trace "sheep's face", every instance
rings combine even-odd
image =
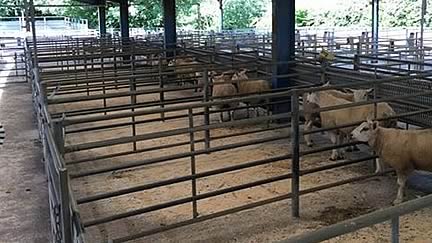
[[[241,80],[243,81],[248,79],[247,73],[246,75],[247,70],[243,70],[245,71],[237,72],[233,75],[232,80]]]
[[[319,97],[318,92],[311,92],[313,93],[308,93],[306,96],[306,102],[317,104],[319,104]]]
[[[354,98],[354,101],[357,102],[364,101],[368,100],[368,97],[371,92],[373,92],[373,89],[368,89],[366,90],[352,90]]]
[[[363,123],[351,132],[351,137],[356,140],[362,142],[368,142],[375,139],[376,133],[376,132],[378,128],[378,122],[370,121],[366,121],[368,122],[363,122]]]
[[[169,67],[175,66],[176,62],[176,61],[177,60],[174,59],[170,60],[170,62],[168,64]]]
[[[314,109],[319,109],[320,107],[320,106],[314,103],[305,102],[305,103],[303,106],[304,112],[304,116],[307,122],[309,122],[314,126],[320,128],[322,127],[320,112],[313,112]]]

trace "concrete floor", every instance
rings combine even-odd
[[[6,137],[4,145],[0,145],[0,243],[6,243],[10,242],[17,243],[28,243],[32,242],[39,243],[45,243],[49,242],[49,216],[47,184],[44,171],[44,167],[41,161],[41,147],[37,139],[37,128],[33,116],[30,85],[23,83],[4,83],[0,82],[0,123],[2,123],[6,132]]]

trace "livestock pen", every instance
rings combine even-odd
[[[38,68],[32,66],[32,85],[50,188],[50,204],[52,208],[52,231],[58,241],[74,242],[179,241],[198,241],[202,240],[225,241],[236,239],[240,241],[271,241],[326,224],[330,224],[387,206],[390,191],[394,189],[390,177],[379,177],[392,171],[373,175],[367,165],[377,157],[365,150],[354,153],[345,160],[334,162],[327,161],[330,150],[360,143],[354,142],[332,145],[319,134],[337,127],[311,130],[318,143],[317,147],[309,148],[302,143],[302,97],[304,93],[334,89],[375,87],[374,96],[368,101],[318,109],[325,111],[381,102],[389,102],[397,112],[396,116],[387,118],[427,127],[432,110],[430,98],[432,90],[426,88],[432,73],[422,70],[403,70],[410,60],[390,60],[401,64],[390,67],[386,63],[363,61],[345,56],[336,58],[334,66],[322,67],[313,57],[319,54],[314,52],[308,58],[300,57],[292,65],[291,74],[283,76],[292,82],[292,86],[265,93],[212,98],[210,90],[216,86],[208,75],[208,71],[225,72],[247,68],[250,80],[261,79],[270,81],[276,77],[272,72],[273,63],[255,49],[249,50],[223,51],[209,46],[195,47],[179,44],[177,49],[165,49],[153,41],[108,39],[86,39],[64,40],[42,40],[37,49]],[[232,103],[246,103],[233,109],[235,120],[220,123],[217,117],[220,110],[214,106]],[[192,57],[199,63],[186,66],[169,66],[170,56],[179,54],[183,57]],[[260,107],[259,116],[248,117],[245,109],[253,106],[255,100],[266,100]],[[28,61],[35,58],[33,49],[27,44]],[[320,83],[328,80],[337,85],[321,88]],[[379,60],[379,57],[361,56],[361,59]],[[356,62],[356,68],[339,64]],[[196,88],[202,88],[204,92],[195,92]],[[290,109],[271,109],[278,106]],[[196,79],[203,79],[201,85]],[[348,127],[358,124],[344,124]]]

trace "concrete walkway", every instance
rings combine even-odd
[[[32,242],[39,243],[45,243],[49,242],[49,216],[47,184],[44,171],[44,167],[41,161],[41,147],[37,139],[37,128],[33,116],[30,85],[23,83],[9,83],[4,84],[0,83],[0,122],[4,126],[6,133],[4,145],[0,145],[0,243],[12,243],[28,243]]]

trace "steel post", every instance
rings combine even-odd
[[[300,205],[299,201],[300,179],[300,164],[299,166],[300,158],[300,148],[299,143],[300,139],[299,120],[299,94],[295,92],[292,97],[291,102],[292,107],[291,112],[292,116],[291,117],[291,130],[292,162],[291,168],[292,170],[291,191],[292,193],[292,217],[299,217],[300,215],[299,209]]]

